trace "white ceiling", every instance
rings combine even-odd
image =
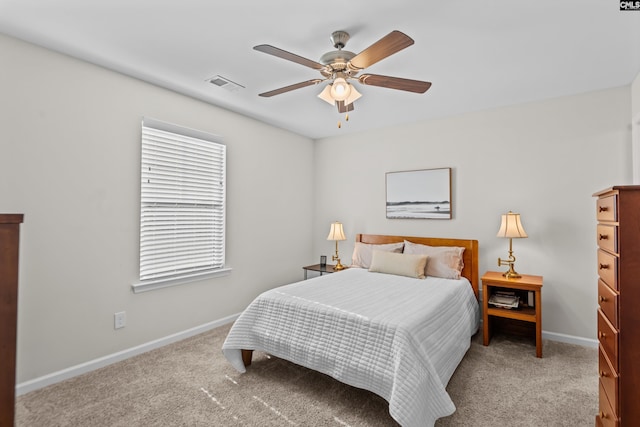
[[[321,2],[273,0],[103,0],[0,0],[0,32],[127,74],[315,139],[363,130],[626,85],[640,72],[640,11],[619,11],[619,0],[463,0],[327,1]],[[358,53],[394,29],[413,37],[416,44],[368,68],[366,72],[433,82],[432,86],[424,95],[356,84],[363,97],[358,100],[347,124],[337,110],[316,97],[322,88],[313,85],[267,99],[257,94],[321,76],[317,71],[252,49],[257,44],[269,44],[317,62],[322,54],[333,49],[328,37],[336,30],[347,30],[352,36],[345,49]],[[205,80],[218,74],[245,87],[232,93]],[[341,130],[337,126],[338,120],[344,121]]]

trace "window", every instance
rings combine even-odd
[[[140,283],[133,285],[134,293],[177,284],[227,272],[225,265],[225,193],[226,147],[218,136],[180,127],[144,117],[142,126],[140,238]]]

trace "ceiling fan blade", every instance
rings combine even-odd
[[[264,97],[269,97],[277,95],[284,93],[301,88],[317,84],[323,81],[322,79],[313,79],[307,81],[294,84],[270,91],[259,94],[259,96]]]
[[[354,110],[354,103],[352,102],[349,104],[345,106],[345,101],[338,101],[336,102],[337,108],[339,113],[346,113]]]
[[[253,49],[262,52],[284,59],[318,70],[325,68],[325,66],[317,62],[297,55],[283,50],[267,44],[259,45],[253,47]]]
[[[359,82],[366,85],[370,85],[418,93],[425,93],[431,86],[430,82],[421,81],[395,77],[370,74],[363,74],[358,78]]]
[[[348,65],[351,70],[360,70],[366,68],[391,55],[413,44],[414,40],[402,32],[395,30],[382,38],[358,54],[350,60]]]

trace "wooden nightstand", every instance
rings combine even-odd
[[[542,357],[542,341],[541,334],[542,322],[541,289],[543,285],[543,276],[524,275],[520,278],[514,279],[508,279],[503,276],[501,272],[494,272],[490,271],[485,273],[481,278],[482,284],[483,314],[483,345],[488,346],[491,338],[491,322],[492,318],[502,318],[534,323],[535,327],[536,357]],[[487,303],[490,297],[494,292],[499,291],[513,291],[520,296],[521,305],[516,309],[508,309],[491,306]],[[528,292],[533,292],[534,296],[533,301],[533,307],[528,306]]]
[[[321,277],[324,274],[328,274],[333,273],[339,271],[343,271],[341,270],[334,270],[334,265],[330,265],[328,264],[324,266],[322,266],[319,264],[314,264],[316,265],[311,265],[302,267],[304,271],[304,278],[306,281],[308,271],[312,271],[319,272]],[[345,267],[345,269],[347,268],[349,267]]]

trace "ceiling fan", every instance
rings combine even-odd
[[[396,30],[385,36],[358,54],[343,50],[351,35],[344,31],[334,31],[330,38],[336,50],[325,53],[318,62],[302,57],[267,44],[257,45],[252,49],[300,64],[319,71],[323,77],[309,80],[259,94],[263,97],[269,97],[285,93],[294,90],[328,81],[331,81],[317,97],[331,104],[335,104],[340,113],[347,113],[354,109],[353,102],[362,95],[348,81],[357,80],[360,84],[383,87],[417,93],[425,93],[430,87],[432,83],[422,81],[372,74],[364,74],[358,75],[362,70],[413,44],[414,40],[405,34]]]

